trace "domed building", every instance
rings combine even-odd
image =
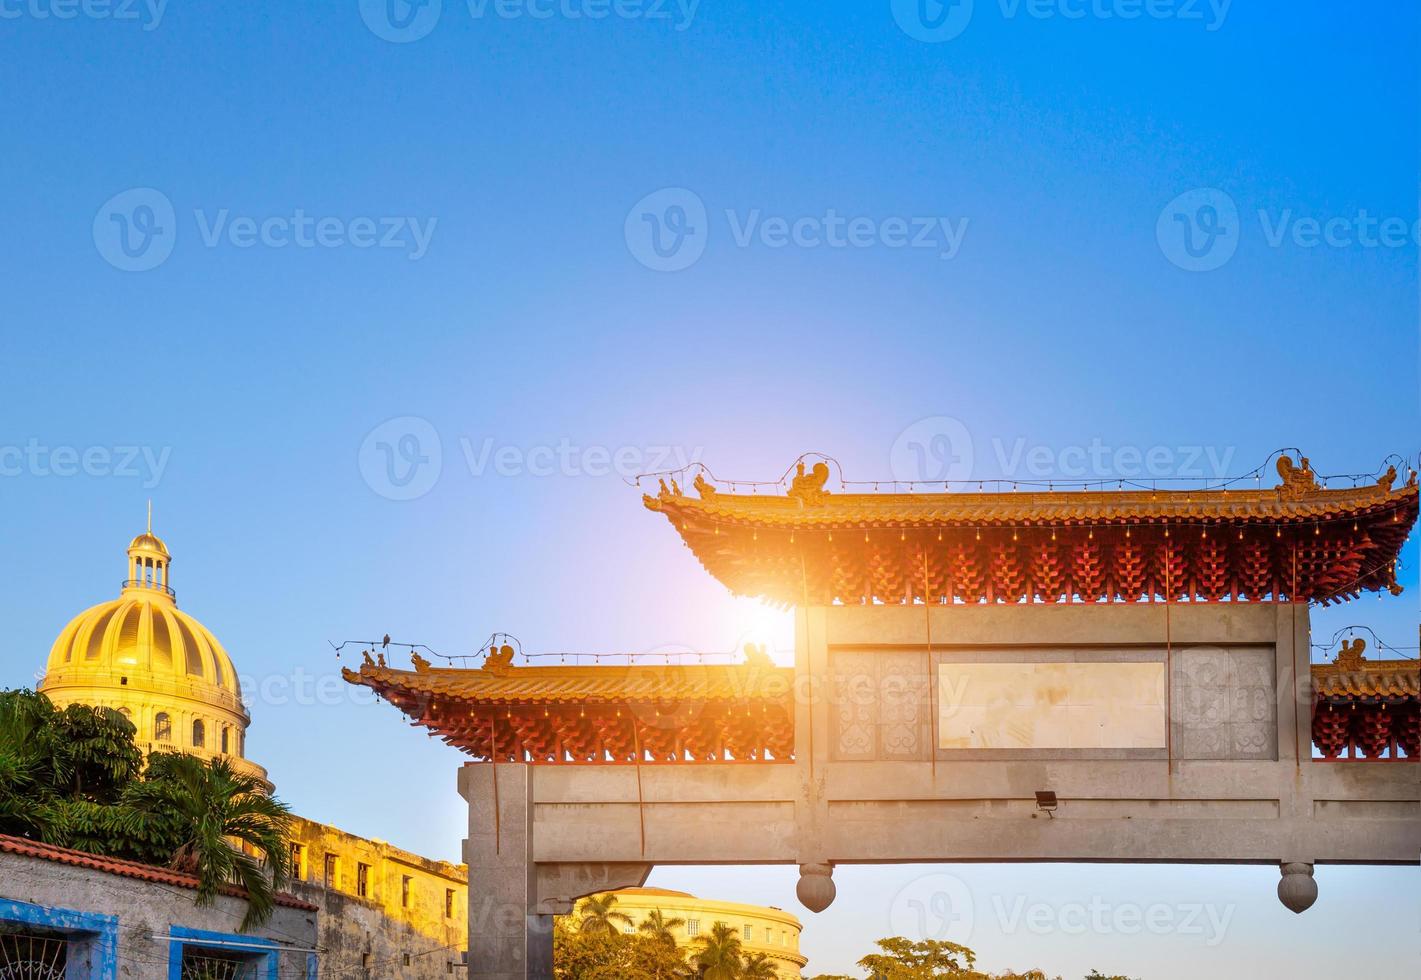
[[[679,946],[689,952],[697,950],[697,939],[710,933],[715,924],[724,923],[736,931],[745,954],[762,954],[771,962],[781,980],[799,980],[808,961],[799,948],[802,924],[796,916],[777,908],[699,898],[688,893],[660,888],[624,888],[611,893],[619,899],[615,910],[631,917],[634,929],[654,911],[659,911],[667,922],[680,921],[671,930]]]
[[[127,574],[118,597],[89,608],[72,619],[53,644],[39,689],[59,707],[77,703],[116,708],[133,722],[137,730],[136,742],[147,751],[176,749],[206,758],[225,756],[240,771],[258,778],[271,791],[265,768],[245,758],[245,735],[250,722],[232,661],[216,637],[198,620],[178,608],[170,581],[171,554],[162,540],[149,530],[133,539],[127,548]]]

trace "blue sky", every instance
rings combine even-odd
[[[1333,4],[1177,3],[1110,0],[932,5],[856,2],[629,5],[598,20],[596,0],[498,8],[449,0],[402,31],[359,0],[278,5],[143,1],[100,18],[49,0],[0,0],[3,168],[0,297],[0,544],[19,568],[0,604],[14,634],[0,684],[28,684],[69,616],[117,591],[124,546],[151,495],[181,604],[218,632],[244,674],[264,683],[248,745],[301,813],[439,856],[456,857],[463,812],[453,784],[458,755],[349,695],[280,697],[271,684],[315,684],[338,667],[327,641],[390,634],[469,653],[494,629],[515,632],[529,650],[727,649],[751,634],[788,646],[788,621],[724,594],[618,473],[699,456],[723,476],[773,479],[803,450],[832,452],[852,479],[926,475],[946,438],[952,476],[1017,478],[1122,475],[1244,473],[1281,446],[1301,446],[1321,473],[1373,472],[1388,453],[1417,454],[1417,14],[1397,3],[1340,16]],[[959,876],[979,899],[973,938],[987,968],[1102,969],[1158,978],[1415,966],[1417,870],[1324,869],[1319,905],[1295,919],[1273,900],[1275,869],[1037,867],[841,870],[839,902],[805,933],[815,970],[843,970],[892,924],[893,895],[940,871]],[[1099,893],[1112,903],[1237,903],[1226,938],[999,930],[990,895],[1067,904]],[[1362,622],[1397,644],[1416,644],[1416,544],[1405,551],[1407,594],[1318,612],[1315,633]],[[791,870],[660,870],[654,883],[794,907]]]

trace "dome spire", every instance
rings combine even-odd
[[[164,542],[152,532],[152,502],[150,498],[147,509],[147,530],[132,540],[128,548],[128,574],[124,584],[123,593],[141,589],[146,593],[154,593],[171,601],[174,593],[169,584],[169,568],[171,556]]]

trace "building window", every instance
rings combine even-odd
[[[455,891],[451,889],[445,889],[445,918],[454,918]]]
[[[255,936],[198,931],[174,925],[169,928],[169,962],[167,972],[150,971],[144,975],[160,975],[183,980],[245,980],[278,975],[281,951],[275,942]]]
[[[357,896],[363,898],[368,897],[368,883],[370,866],[364,863],[357,863],[357,877],[356,886]]]
[[[696,919],[689,919],[686,926],[688,936],[698,936],[700,933],[700,920]]]
[[[154,737],[156,741],[165,742],[171,741],[172,733],[172,729],[170,716],[164,712],[160,712],[155,715],[154,724]]]
[[[743,935],[745,943],[753,941],[753,925],[746,923],[743,928]]]
[[[222,754],[229,754],[230,729],[224,725],[221,730],[220,741],[220,749]]]
[[[324,883],[326,888],[334,888],[337,884],[337,855],[328,853],[324,857]]]
[[[200,720],[194,720],[192,727],[192,747],[201,748],[205,746],[205,727],[203,722]]]
[[[118,945],[118,921],[116,917],[29,904],[8,900],[0,911],[0,977],[29,978],[89,977],[94,972],[90,966],[100,961],[104,950],[114,951]]]
[[[402,876],[402,880],[401,903],[402,907],[407,909],[411,907],[412,897],[412,878],[409,876]]]
[[[290,874],[296,881],[304,880],[306,875],[306,849],[304,844],[292,843],[290,850]]]

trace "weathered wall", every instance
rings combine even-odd
[[[448,976],[449,963],[461,963],[467,935],[468,876],[464,866],[430,860],[383,842],[358,837],[329,826],[298,817],[293,826],[293,841],[303,849],[303,867],[295,870],[291,893],[321,907],[320,942],[323,952],[323,971],[335,971],[354,980],[418,980]],[[325,855],[335,856],[335,880],[327,885]],[[365,896],[358,895],[359,866],[367,867]],[[402,881],[411,879],[407,893]],[[446,892],[453,892],[450,904]]]
[[[243,900],[219,895],[213,907],[200,908],[195,905],[195,890],[144,881],[51,861],[0,853],[0,898],[47,907],[118,917],[117,976],[126,980],[152,980],[168,976],[170,944],[166,938],[176,927],[225,934],[236,934],[247,906]],[[309,952],[317,944],[317,913],[278,906],[270,922],[246,935],[251,939],[269,940],[299,950],[279,953],[280,977],[306,978]]]

